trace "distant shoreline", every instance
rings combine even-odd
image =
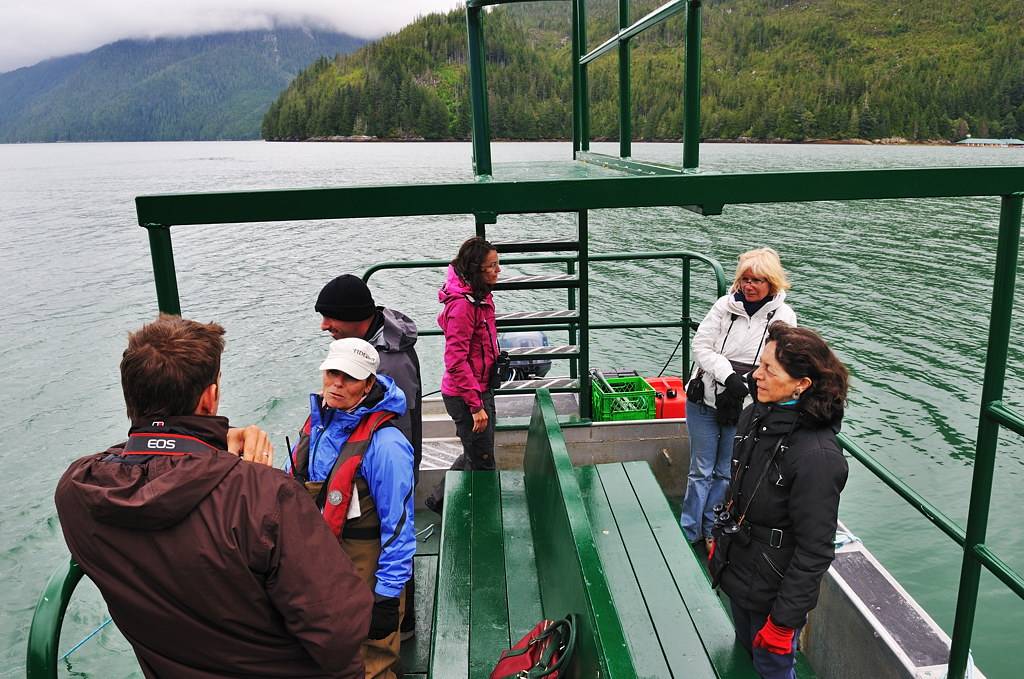
[[[0,141],[0,145],[113,143],[184,143],[234,141],[245,142],[262,141],[274,143],[279,142],[295,143],[300,142],[356,143],[449,143],[453,142],[468,143],[472,139],[450,138],[428,139],[417,137],[328,136],[299,139],[222,138],[218,139],[148,139],[110,140]],[[873,139],[817,139],[799,140],[777,139],[758,139],[741,137],[733,139],[709,138],[700,141],[704,144],[757,144],[802,145],[923,146],[954,146],[968,148],[986,147],[995,148],[991,145],[967,145],[942,139],[914,140],[899,138]],[[505,138],[493,138],[491,142],[538,143],[570,143],[571,139],[544,138],[540,139]],[[682,143],[682,139],[656,139],[632,140],[635,144],[654,143]],[[593,138],[591,143],[616,143],[618,139]]]
[[[869,140],[856,138],[840,139],[817,139],[793,140],[778,138],[761,138],[739,137],[734,139],[712,138],[703,139],[700,143],[769,144],[851,145],[920,145],[931,146],[956,145],[956,143],[944,139],[910,140],[899,137]],[[319,136],[302,139],[269,139],[264,141],[273,142],[326,142],[349,143],[383,143],[406,142],[414,143],[447,142],[469,142],[471,139],[452,138],[426,139],[422,137],[380,137],[363,135],[337,136]],[[536,139],[510,138],[493,138],[491,142],[516,142],[520,143],[535,142],[543,143],[560,142],[569,143],[571,139],[548,138]],[[665,138],[663,139],[635,140],[633,143],[682,143],[682,139]],[[616,143],[618,139],[594,138],[590,142],[605,143]]]

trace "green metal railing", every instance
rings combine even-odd
[[[629,0],[618,0],[619,32],[589,52],[583,53],[586,42],[585,0],[574,0],[573,41],[575,61],[574,67],[581,72],[580,87],[574,89],[574,113],[580,120],[579,126],[580,143],[573,149],[587,151],[589,147],[589,93],[586,87],[586,70],[589,63],[617,48],[619,71],[619,126],[620,138],[619,155],[621,159],[630,158],[632,132],[631,115],[630,52],[631,40],[682,11],[686,12],[685,68],[683,102],[684,107],[683,148],[683,169],[693,169],[699,166],[700,122],[701,0],[671,0],[633,23],[629,24],[630,8]]]
[[[574,153],[590,151],[590,121],[588,64],[601,56],[616,50],[618,57],[619,87],[619,158],[631,158],[632,123],[630,66],[631,40],[684,10],[686,14],[683,150],[682,168],[695,169],[699,166],[701,66],[701,0],[671,0],[630,25],[630,0],[617,0],[619,32],[589,52],[584,53],[587,43],[587,16],[585,0],[571,0],[572,16],[571,21],[573,98],[572,103],[573,118],[572,131]],[[486,79],[486,51],[483,27],[483,10],[486,6],[523,1],[519,0],[467,0],[467,30],[469,50],[470,97],[473,111],[472,126],[473,166],[477,175],[491,175],[490,132]]]
[[[987,531],[999,426],[1007,426],[1022,435],[1018,417],[1002,405],[1018,261],[1023,193],[1002,196],[985,373],[981,398],[981,408],[962,568],[954,622],[948,676],[960,678],[966,671],[976,611],[981,566],[983,565],[1020,597],[1024,598],[1024,580],[984,546]]]
[[[532,330],[569,331],[569,344],[580,344],[579,358],[569,358],[571,367],[570,377],[579,377],[580,389],[570,389],[580,393],[580,416],[590,418],[589,331],[594,330],[660,328],[681,328],[683,333],[680,374],[686,376],[689,368],[690,332],[699,326],[691,316],[691,266],[694,261],[705,263],[711,268],[715,278],[717,296],[724,295],[728,285],[724,271],[716,260],[697,253],[682,251],[609,253],[589,255],[589,262],[618,262],[644,260],[679,260],[681,267],[681,282],[682,300],[679,320],[640,319],[612,322],[592,322],[581,313],[579,321],[557,324],[515,326],[515,331]],[[367,282],[376,273],[387,270],[446,268],[449,264],[449,260],[384,261],[365,270],[362,279]],[[502,264],[509,265],[562,263],[569,274],[574,273],[578,259],[573,255],[549,255],[551,256],[502,257]],[[580,274],[579,305],[580,310],[590,307],[585,285],[586,274]],[[572,288],[567,289],[567,305],[569,309],[577,309],[577,292]],[[440,336],[443,332],[436,328],[417,331],[419,336]],[[588,269],[581,267],[581,273]]]
[[[83,576],[83,571],[73,559],[69,559],[52,574],[36,607],[29,631],[26,671],[27,679],[56,679],[58,666],[57,657],[61,626],[74,589]]]
[[[966,531],[842,433],[838,438],[842,447],[964,550],[947,674],[951,678],[963,678],[967,670],[982,566],[1019,597],[1024,599],[1024,579],[985,545],[990,506],[999,426],[1003,426],[1024,437],[1024,416],[1009,409],[1002,401],[1004,389],[1019,249],[1023,193],[1002,195],[988,342],[971,492]]]

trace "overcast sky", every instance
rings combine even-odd
[[[303,25],[333,29],[366,38],[374,38],[399,29],[421,15],[450,9],[463,3],[458,0],[0,0],[0,73],[34,64],[46,58],[88,51],[119,39],[184,36],[232,30],[263,29],[278,25]]]

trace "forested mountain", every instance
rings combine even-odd
[[[272,101],[299,71],[323,55],[352,52],[366,41],[343,34],[294,28],[217,34],[177,39],[125,40],[107,45],[88,53],[47,60],[37,65],[0,74],[0,142],[126,140],[181,140],[258,138],[261,119]]]
[[[1024,136],[1024,2],[931,0],[799,0],[706,0],[703,5],[703,138],[822,139],[902,137],[913,140]],[[266,139],[301,139],[319,136],[364,134],[382,137],[468,138],[470,131],[464,11],[431,15],[348,56],[319,60],[302,72],[268,110],[261,132]],[[567,138],[570,133],[569,2],[504,5],[484,16],[492,135],[501,138]],[[640,139],[680,138],[682,131],[682,105],[684,16],[678,15],[632,42],[633,137]],[[614,51],[591,64],[589,74],[593,137],[617,139],[617,57]],[[590,49],[614,33],[617,17],[615,1],[588,2],[588,33]],[[633,21],[661,3],[657,0],[634,0]]]

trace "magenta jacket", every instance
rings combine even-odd
[[[439,289],[438,298],[445,307],[438,317],[438,323],[445,336],[444,360],[445,370],[442,380],[441,391],[443,395],[461,397],[472,412],[476,412],[482,408],[480,395],[489,388],[490,375],[498,354],[493,297],[490,293],[482,302],[476,302],[472,295],[472,289],[456,273],[453,267],[448,266],[446,284]]]

